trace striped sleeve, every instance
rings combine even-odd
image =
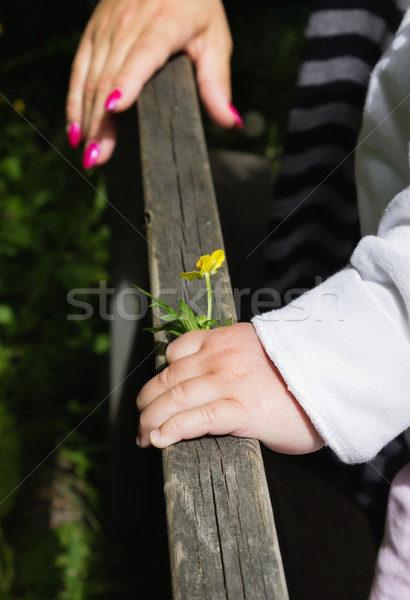
[[[360,231],[354,177],[354,151],[360,129],[363,105],[371,71],[400,23],[403,13],[403,0],[321,0],[314,3],[307,28],[304,53],[291,112],[281,171],[272,204],[265,248],[265,278],[267,286],[278,291],[284,303],[295,296],[295,290],[310,289],[318,282],[345,266],[360,237]]]

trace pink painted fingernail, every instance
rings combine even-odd
[[[243,121],[236,108],[231,104],[229,106],[232,113],[233,113],[235,120],[235,128],[238,129],[242,129],[243,125]]]
[[[81,140],[81,128],[79,123],[74,122],[67,124],[67,132],[68,142],[70,146],[74,148],[78,146]]]
[[[85,169],[89,169],[95,166],[97,160],[100,154],[100,145],[95,142],[91,142],[86,148],[83,155],[83,159],[82,164]]]
[[[118,101],[122,96],[122,94],[120,90],[116,89],[109,95],[107,99],[105,104],[105,108],[107,111],[111,111],[115,109],[116,106]]]

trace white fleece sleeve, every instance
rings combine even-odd
[[[364,213],[369,215],[369,221],[380,220],[378,231],[361,239],[352,256],[350,265],[284,308],[254,317],[253,324],[268,354],[280,371],[288,386],[325,441],[344,462],[355,463],[370,460],[380,449],[410,425],[410,190],[408,186],[408,142],[410,137],[410,18],[408,13],[389,51],[380,62],[372,78],[365,110],[364,125],[358,156],[358,178],[359,199],[364,197]],[[380,178],[380,167],[387,164],[390,172],[375,187],[373,175]],[[407,171],[403,175],[403,161]]]
[[[352,266],[338,273],[285,308],[254,317],[253,324],[268,354],[278,368],[289,387],[325,441],[343,461],[352,463],[370,460],[380,449],[410,425],[410,337],[409,320],[410,298],[410,192],[408,188],[392,202],[384,218],[379,236],[368,236],[362,239],[352,257]]]

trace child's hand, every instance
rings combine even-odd
[[[168,347],[166,356],[169,366],[146,384],[138,395],[137,404],[141,412],[138,441],[143,448],[152,445],[163,448],[176,442],[209,434],[217,435],[230,434],[241,437],[257,438],[271,449],[286,453],[307,453],[317,450],[323,445],[323,441],[294,397],[288,390],[285,383],[265,352],[252,324],[242,323],[209,331],[196,331],[185,334],[171,343]]]
[[[185,51],[195,64],[200,95],[205,107],[213,120],[221,126],[230,127],[238,123],[238,118],[230,107],[230,57],[232,49],[232,40],[221,0],[100,0],[85,29],[73,63],[66,108],[69,140],[72,146],[78,145],[81,139],[87,142],[83,163],[85,167],[104,163],[110,156],[115,146],[115,130],[112,112],[124,111],[136,100],[143,86],[158,68],[162,66],[171,55],[179,51]],[[91,143],[95,154],[86,151]]]

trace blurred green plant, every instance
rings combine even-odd
[[[58,21],[52,7],[25,6],[24,20],[14,5],[8,5],[2,15],[0,45],[2,86],[0,92],[0,416],[0,597],[5,600],[80,600],[95,597],[90,580],[104,582],[107,577],[107,565],[103,554],[108,552],[101,525],[103,519],[99,465],[106,460],[106,411],[100,411],[83,427],[76,429],[81,421],[100,402],[105,382],[100,374],[107,371],[108,332],[106,324],[97,318],[81,321],[68,321],[67,293],[71,288],[90,287],[108,278],[110,234],[105,215],[105,192],[102,177],[96,173],[84,177],[76,167],[80,158],[67,146],[65,135],[64,102],[70,65],[81,30],[81,17],[86,12],[80,2],[62,2]],[[89,297],[90,304],[95,304],[95,297]]]
[[[108,276],[109,229],[104,221],[104,191],[99,180],[93,182],[96,191],[84,183],[51,147],[47,147],[32,128],[4,104],[1,109],[3,116],[8,109],[5,134],[0,141],[0,332],[0,518],[3,524],[0,545],[1,585],[5,594],[24,599],[56,598],[82,600],[92,562],[90,558],[98,534],[81,511],[54,529],[49,523],[41,527],[22,517],[38,492],[35,486],[20,482],[68,435],[64,446],[77,454],[77,466],[71,476],[75,484],[71,496],[79,501],[79,489],[88,498],[96,492],[89,479],[92,474],[89,445],[105,431],[105,423],[97,418],[98,428],[70,436],[71,430],[78,425],[78,415],[71,410],[75,400],[87,412],[94,408],[103,389],[101,371],[105,369],[108,336],[105,324],[97,320],[67,321],[67,291],[75,287],[90,287]],[[53,137],[53,146],[64,148],[63,140]],[[47,462],[41,469],[49,470]]]

